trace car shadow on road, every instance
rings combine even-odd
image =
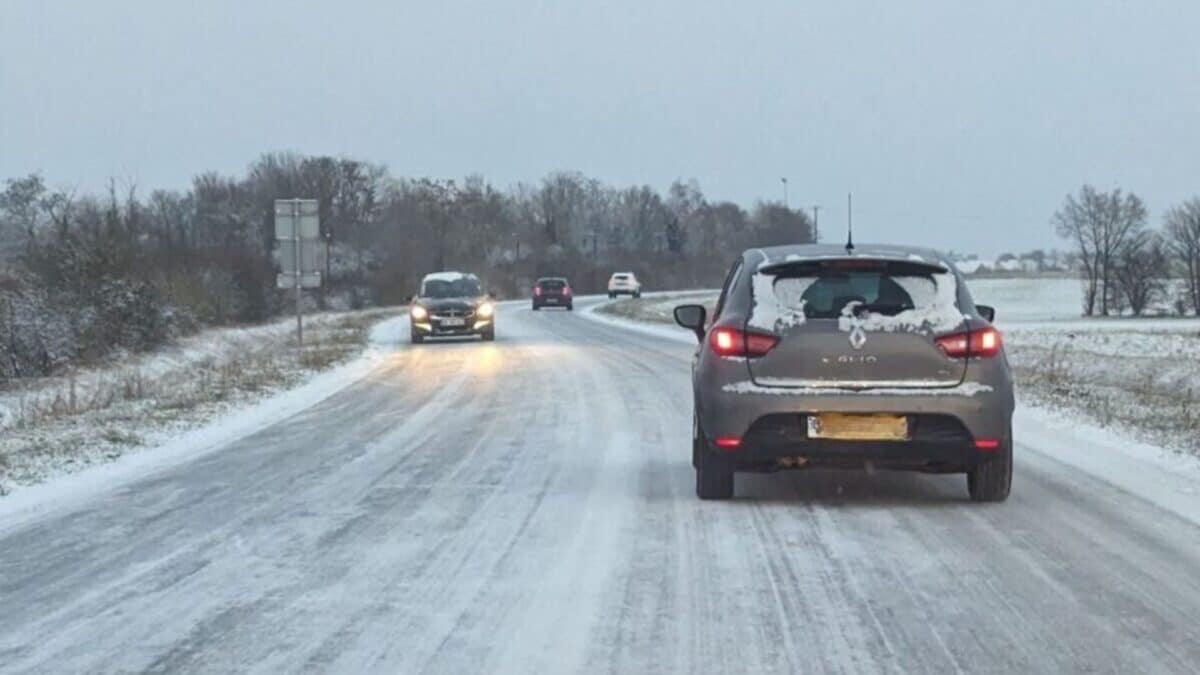
[[[955,506],[969,503],[965,477],[959,474],[942,475],[880,470],[869,473],[862,470],[805,469],[770,473],[737,473],[735,481],[735,496],[731,502],[714,502],[737,504],[814,504],[877,507],[900,506],[922,508]],[[650,469],[650,474],[667,477],[668,485],[659,480],[643,481],[642,495],[651,500],[674,499],[681,495],[694,499],[694,473],[689,463],[663,462],[661,466]]]
[[[737,475],[735,500],[760,503],[787,502],[816,503],[861,506],[890,506],[929,507],[959,505],[968,502],[965,478],[959,474],[941,475],[894,471],[874,471],[822,469],[809,469],[765,474],[743,473]]]

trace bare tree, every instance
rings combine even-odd
[[[1184,275],[1186,291],[1194,312],[1200,316],[1200,198],[1193,198],[1169,210],[1165,219],[1165,229],[1170,250]]]
[[[1161,236],[1154,232],[1139,232],[1117,253],[1113,266],[1113,275],[1116,288],[1121,297],[1135,315],[1141,315],[1150,304],[1162,298],[1166,285],[1165,276],[1168,272],[1168,257]]]
[[[1077,196],[1068,195],[1059,211],[1054,214],[1052,221],[1059,236],[1069,239],[1076,245],[1085,279],[1083,310],[1086,316],[1093,316],[1096,312],[1098,302],[1100,313],[1107,316],[1111,308],[1119,299],[1114,278],[1116,256],[1145,228],[1147,214],[1144,202],[1134,193],[1125,194],[1118,188],[1109,193],[1098,192],[1091,185],[1084,185]]]
[[[0,263],[11,261],[20,254],[39,226],[46,220],[48,208],[46,187],[40,175],[35,173],[22,178],[8,179],[4,191],[0,193]]]

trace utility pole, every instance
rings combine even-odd
[[[785,208],[788,208],[788,179],[785,177],[781,177],[780,181],[781,180],[783,188],[783,204]]]
[[[812,205],[813,215],[813,239],[814,243],[819,243],[819,212],[822,207],[819,205]]]

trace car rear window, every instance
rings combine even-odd
[[[566,284],[564,280],[556,279],[546,279],[538,282],[539,286],[546,290],[561,290]]]
[[[623,281],[629,280],[630,275],[626,274],[614,274],[613,277],[614,280]]]
[[[872,264],[868,261],[855,260],[843,266],[830,262],[773,267],[758,271],[753,282],[754,306],[749,323],[756,327],[778,331],[816,319],[826,319],[877,330],[947,330],[960,324],[964,318],[956,305],[957,290],[954,276],[950,272],[926,265],[884,263]]]

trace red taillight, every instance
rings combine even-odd
[[[976,449],[988,451],[999,449],[1000,441],[997,439],[976,439],[975,443]]]
[[[570,295],[572,291],[571,291],[570,287],[563,287],[562,294],[565,295]]]
[[[741,443],[741,439],[738,437],[719,437],[714,440],[717,447],[722,449],[729,450],[737,449]]]
[[[1000,351],[1002,344],[1001,333],[994,328],[988,327],[980,330],[944,336],[936,340],[937,344],[946,355],[954,358],[977,357],[989,357],[996,356]]]
[[[730,327],[720,326],[712,329],[710,336],[710,344],[714,352],[721,356],[761,357],[769,352],[778,342],[778,338],[773,335],[743,331]]]
[[[539,286],[535,286],[534,291],[534,295],[539,297],[542,293],[542,288]]]

